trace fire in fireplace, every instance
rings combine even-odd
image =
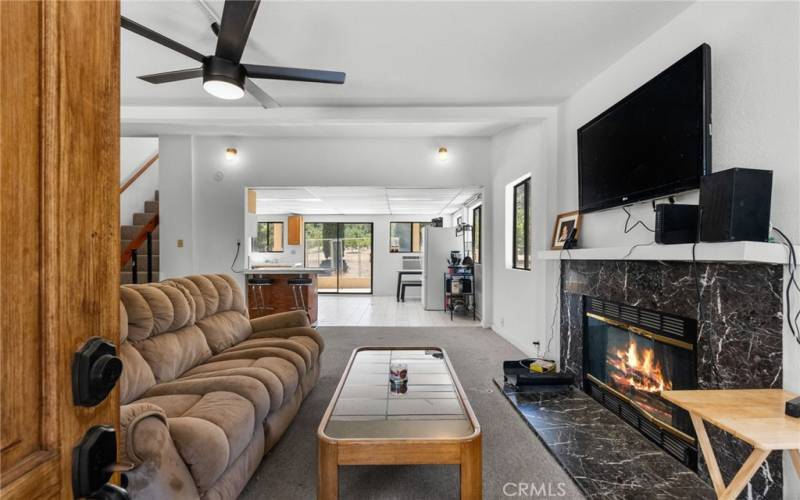
[[[692,426],[687,414],[662,398],[660,394],[663,390],[696,388],[695,346],[696,338],[696,322],[686,318],[681,318],[591,298],[585,300],[584,357],[584,390],[592,396],[692,468],[696,467],[696,451]]]

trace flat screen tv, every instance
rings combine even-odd
[[[581,212],[586,213],[699,188],[700,177],[710,172],[711,158],[711,109],[710,46],[703,44],[578,130],[579,207]]]

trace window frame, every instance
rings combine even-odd
[[[472,258],[474,264],[479,264],[481,261],[481,254],[482,234],[483,230],[482,223],[482,204],[475,206],[472,210],[472,225],[473,229],[472,234]],[[477,227],[477,238],[475,228]]]
[[[512,269],[531,271],[530,244],[530,231],[529,224],[530,220],[529,216],[530,208],[530,185],[531,177],[527,177],[513,186],[512,191],[513,198],[512,203],[512,226],[511,263]],[[524,186],[523,192],[524,192],[525,201],[522,213],[524,221],[523,226],[523,255],[524,255],[522,267],[517,266],[517,212],[518,190],[519,186]]]
[[[255,239],[258,241],[259,229],[262,224],[277,224],[281,225],[281,232],[280,250],[269,250],[263,251],[259,249],[253,251],[259,253],[283,253],[285,250],[285,245],[283,240],[285,232],[284,229],[284,221],[258,221],[256,228],[256,235]],[[275,245],[270,245],[270,233],[268,229],[266,233],[267,237],[265,248],[270,249]]]
[[[415,254],[422,253],[422,231],[425,226],[431,225],[430,221],[389,221],[389,254]],[[394,251],[391,250],[392,246],[391,242],[392,236],[392,224],[406,224],[410,225],[410,233],[411,237],[410,246],[410,250],[406,251],[402,250]],[[419,229],[418,234],[415,234],[414,227],[415,223],[419,225]],[[415,251],[415,242],[420,249]]]

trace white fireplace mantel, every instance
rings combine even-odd
[[[583,248],[567,250],[559,250],[539,251],[536,256],[540,260],[621,260],[644,261],[692,261],[692,244],[665,245],[653,243],[637,246],[631,250],[631,246],[592,248]],[[789,260],[789,252],[788,247],[778,243],[754,242],[726,242],[724,243],[697,243],[695,250],[696,261],[704,262],[749,263],[776,264],[786,265]],[[800,255],[800,247],[796,247],[795,251]]]

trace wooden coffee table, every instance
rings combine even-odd
[[[330,500],[338,498],[338,466],[343,465],[459,464],[461,499],[482,499],[482,455],[480,426],[444,350],[433,347],[361,347],[354,351],[318,429],[318,499]],[[389,367],[392,362],[406,363],[408,367],[408,384],[405,390],[393,391],[389,383]]]

